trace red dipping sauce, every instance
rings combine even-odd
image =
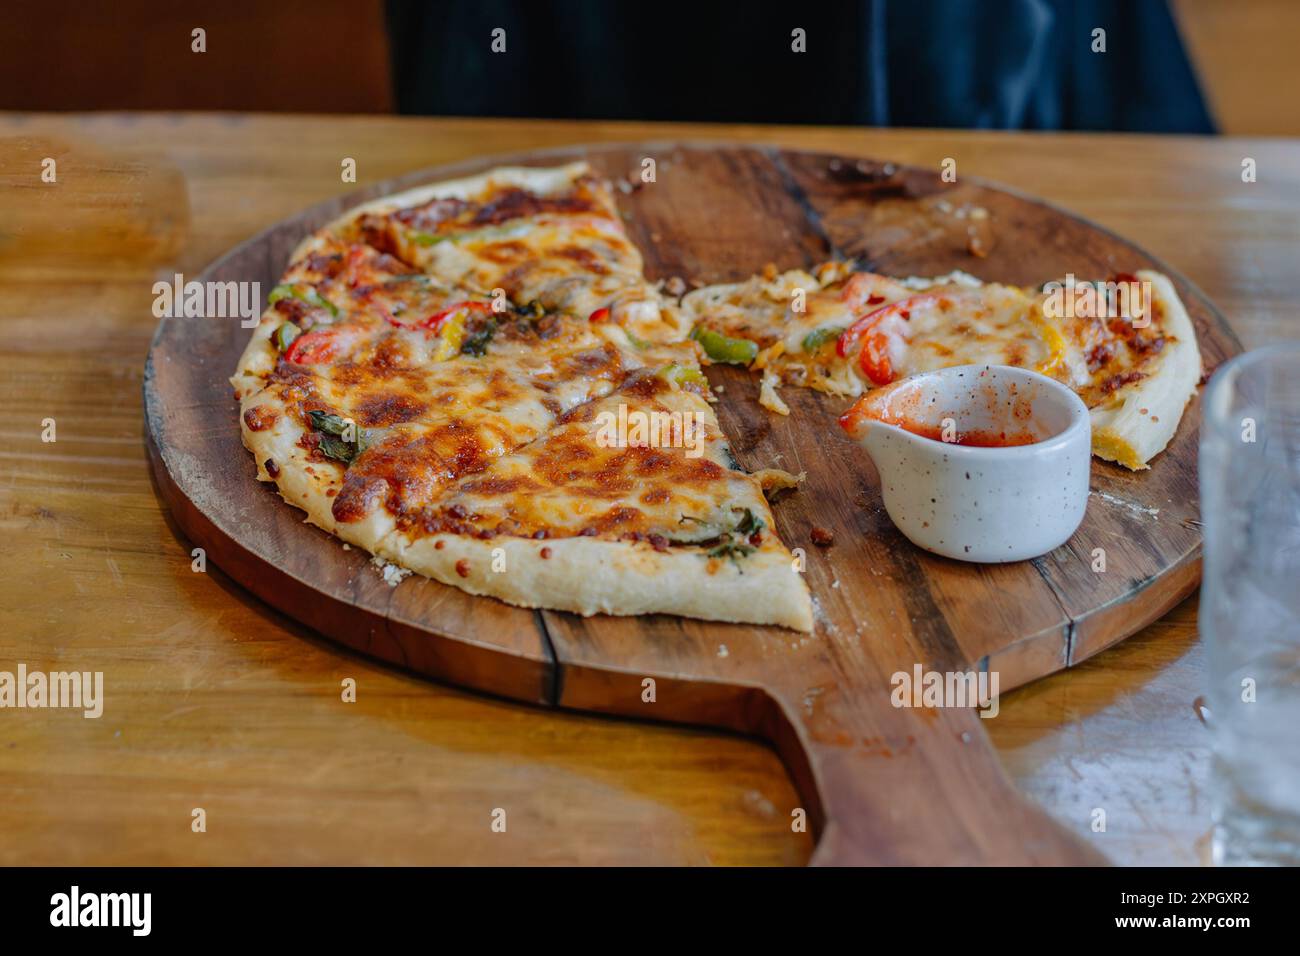
[[[921,437],[951,445],[988,448],[1032,445],[1045,439],[1032,426],[1032,406],[1027,397],[1017,397],[1005,408],[996,394],[986,389],[971,392],[985,404],[999,413],[986,416],[996,421],[1001,418],[1003,427],[963,429],[957,428],[946,429],[934,420],[937,414],[925,393],[901,383],[865,394],[839,418],[839,422],[846,432],[856,437],[865,422],[875,421],[894,426]]]
[[[945,439],[942,428],[928,423],[880,418],[881,422],[898,426],[909,432],[925,438],[950,444],[975,447],[1010,447],[1034,444],[1040,440],[1037,435],[1025,430],[1014,432],[982,430],[955,431],[951,439]]]

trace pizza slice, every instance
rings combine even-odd
[[[633,371],[617,391],[567,412],[546,435],[453,484],[418,514],[405,515],[396,532],[378,545],[378,554],[435,579],[523,606],[556,608],[586,614],[670,613],[721,621],[780,624],[806,632],[812,628],[811,600],[795,560],[776,535],[760,478],[739,469],[705,397],[708,385],[700,372],[686,364]]]
[[[628,238],[608,182],[595,176],[584,162],[553,168],[503,167],[479,176],[427,186],[357,207],[329,227],[347,241],[366,243],[439,280],[489,296],[499,289],[516,306],[614,322],[646,341],[670,341],[682,338],[679,315],[642,276],[642,255]]]
[[[683,309],[694,326],[693,336],[713,361],[738,357],[764,373],[760,401],[774,411],[789,414],[776,390],[779,385],[805,386],[848,397],[916,373],[960,364],[995,364],[1030,368],[1060,380],[1078,392],[1092,411],[1094,454],[1139,469],[1167,445],[1200,378],[1200,361],[1192,325],[1169,279],[1152,271],[1095,282],[1051,283],[1041,291],[983,282],[962,272],[936,278],[895,279],[853,269],[847,263],[827,263],[809,272],[797,270],[778,275],[774,269],[741,283],[701,288],[684,297]]]
[[[1057,359],[1045,372],[1075,389],[1091,411],[1093,453],[1134,470],[1148,467],[1148,462],[1168,445],[1204,374],[1193,324],[1169,277],[1144,269],[1133,275],[1119,275],[1105,281],[1073,285],[1073,289],[1050,289],[1041,293],[1037,304],[1061,334]],[[1119,309],[1106,303],[1119,293]]]

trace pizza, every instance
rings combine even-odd
[[[854,269],[850,262],[832,262],[813,269],[777,273],[774,267],[742,282],[701,288],[684,297],[683,306],[712,359],[744,362],[763,374],[760,400],[773,411],[789,414],[777,390],[780,385],[806,386],[847,398],[920,372],[961,364],[1007,365],[1033,369],[1060,381],[1078,393],[1091,412],[1094,454],[1136,470],[1142,468],[1167,445],[1201,378],[1201,362],[1191,322],[1169,279],[1150,270],[1089,281],[1053,281],[1036,290],[983,282],[961,271],[937,278],[893,278]]]
[[[241,434],[264,480],[324,531],[398,566],[470,592],[520,605],[595,614],[666,614],[812,630],[814,610],[799,562],[777,535],[768,496],[796,485],[799,478],[773,467],[750,474],[737,463],[714,412],[715,396],[701,367],[715,361],[743,365],[762,375],[762,404],[787,413],[777,388],[802,385],[849,399],[896,379],[937,367],[978,362],[1035,368],[1074,387],[1092,410],[1095,453],[1139,469],[1166,445],[1201,374],[1191,323],[1168,280],[1153,272],[1060,289],[1026,289],[983,282],[962,272],[931,279],[885,277],[839,262],[697,289],[679,300],[645,278],[640,252],[628,237],[609,185],[581,163],[548,169],[510,168],[420,188],[359,206],[303,240],[293,253],[231,378],[240,407]],[[1116,312],[1101,289],[1132,291]]]
[[[736,463],[709,404],[713,398],[678,308],[642,277],[640,255],[627,239],[607,186],[573,165],[555,170],[506,169],[365,205],[306,239],[295,251],[231,379],[240,401],[243,441],[256,457],[258,473],[320,528],[381,558],[457,587],[524,606],[619,614],[666,613],[812,629],[812,603],[796,561],[776,534],[764,489],[792,482],[782,471],[748,474]]]

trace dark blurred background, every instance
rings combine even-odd
[[[0,8],[0,108],[23,110],[234,110],[740,122],[1295,135],[1300,132],[1300,0],[854,0],[838,3],[564,0],[488,0],[424,3],[376,0],[168,3],[139,0],[69,4],[8,0]],[[204,29],[206,53],[192,51],[193,29]],[[803,30],[805,52],[793,50],[795,29]],[[1094,51],[1097,29],[1104,30],[1105,53]]]

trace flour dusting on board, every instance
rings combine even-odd
[[[372,557],[370,563],[380,570],[384,580],[390,587],[396,587],[401,581],[412,573],[410,569],[404,568],[390,562],[376,555]]]
[[[1090,494],[1107,502],[1118,506],[1137,514],[1149,516],[1158,519],[1160,509],[1147,507],[1126,499],[1100,491],[1091,491]]]

